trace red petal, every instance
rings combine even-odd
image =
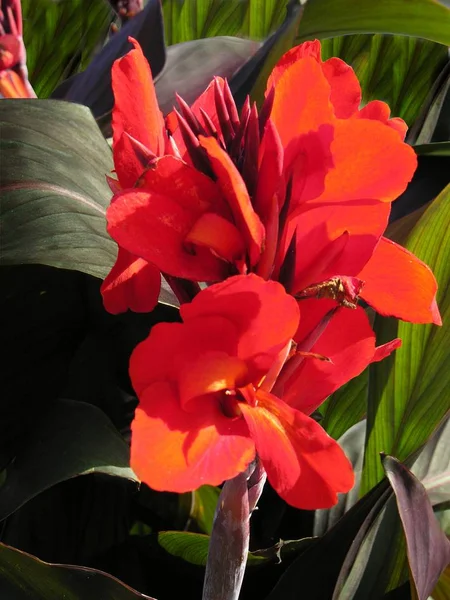
[[[227,274],[227,264],[211,254],[209,250],[198,248],[195,254],[186,247],[185,239],[199,215],[184,208],[175,200],[168,196],[142,191],[130,191],[119,194],[107,211],[108,231],[120,246],[154,264],[162,271],[171,275],[197,281],[213,281],[223,279]]]
[[[280,243],[277,265],[284,255],[294,231],[297,231],[296,275],[294,291],[299,291],[311,285],[339,275],[356,276],[369,260],[378,241],[387,226],[390,210],[390,204],[363,200],[357,203],[346,203],[344,199],[342,203],[318,205],[311,208],[307,202],[289,219],[286,238]],[[345,232],[347,240],[344,248],[333,256],[331,254],[334,244]],[[320,255],[324,260],[321,269],[317,269]]]
[[[331,94],[330,98],[333,105],[336,117],[343,119],[348,118],[357,111],[361,100],[361,90],[359,82],[353,69],[339,58],[331,58],[322,64],[322,67],[331,89]]]
[[[330,100],[330,86],[323,72],[321,64],[314,58],[308,57],[289,64],[279,77],[275,87],[275,97],[271,115],[271,120],[275,123],[285,150],[291,141],[301,135],[317,130],[321,126],[335,121],[333,106]]]
[[[201,410],[186,413],[180,406],[174,387],[167,382],[157,381],[140,394],[140,400],[132,426],[131,455],[130,463],[139,478],[155,490],[181,493],[193,490],[204,484],[217,485],[243,471],[253,459],[255,454],[254,443],[250,438],[244,419],[231,419],[224,416],[216,403],[209,401],[204,402]]]
[[[402,343],[402,339],[397,338],[380,346],[375,349],[375,353],[373,358],[371,362],[378,362],[384,359],[397,349],[401,347]]]
[[[112,116],[113,144],[115,168],[122,187],[130,187],[129,180],[134,178],[134,182],[142,171],[142,165],[138,164],[129,144],[123,138],[123,132],[127,133],[147,147],[156,155],[161,155],[164,151],[165,142],[164,133],[164,121],[158,105],[150,67],[137,41],[129,38],[134,47],[129,53],[114,62],[112,69],[112,84],[115,101]]]
[[[177,323],[159,323],[153,327],[149,336],[134,349],[130,359],[130,375],[134,389],[139,395],[150,385],[156,381],[163,380],[170,380],[178,386],[181,375],[187,364],[197,362],[204,354],[213,353],[220,353],[236,357],[238,344],[238,337],[236,329],[231,321],[221,316],[214,315],[192,320],[183,324]],[[209,391],[205,387],[204,394]]]
[[[152,168],[148,170],[142,178],[143,189],[129,190],[117,195],[107,211],[108,231],[113,238],[128,251],[153,263],[162,271],[174,276],[200,281],[211,281],[220,280],[227,276],[228,266],[206,249],[199,247],[195,248],[195,255],[185,242],[186,237],[203,212],[213,210],[219,212],[223,204],[218,187],[207,177],[174,157],[167,156],[157,160]]]
[[[257,213],[265,226],[267,221],[272,211],[272,200],[279,188],[282,174],[283,164],[283,150],[278,133],[273,123],[269,120],[266,125],[259,153],[259,168],[257,182],[257,187],[253,204]]]
[[[407,125],[402,119],[398,118],[390,119],[390,109],[388,105],[381,101],[375,100],[370,102],[354,115],[357,118],[377,120],[392,128],[398,132],[402,141],[404,140],[408,129]]]
[[[332,393],[348,381],[361,373],[373,359],[375,351],[375,336],[370,326],[367,316],[362,308],[352,309],[342,308],[337,311],[318,340],[311,348],[311,352],[328,357],[333,362],[327,362],[307,357],[284,386],[283,401],[309,415]],[[300,301],[301,318],[300,327],[294,339],[300,343],[312,330],[334,304],[331,300],[308,299]]]
[[[319,40],[315,40],[313,41],[309,41],[292,48],[282,56],[272,71],[267,83],[266,92],[266,97],[272,88],[277,86],[279,80],[289,68],[302,59],[307,58],[312,58],[320,63],[321,59],[321,45]]]
[[[203,352],[194,360],[187,360],[182,366],[178,377],[180,400],[181,406],[187,411],[199,405],[195,401],[208,394],[226,390],[234,390],[250,382],[248,369],[244,361],[234,356],[230,356],[225,352],[216,351],[214,352]]]
[[[216,214],[212,213],[204,213],[196,222],[186,237],[186,241],[212,249],[218,256],[231,263],[244,258],[245,254],[245,244],[241,234],[237,228],[231,222]]]
[[[386,316],[394,316],[403,320],[418,323],[434,323],[441,326],[442,322],[436,303],[437,284],[434,276],[429,267],[407,250],[386,238],[381,238],[380,242],[366,266],[359,274],[359,278],[366,281],[361,296],[367,302],[379,313]]]
[[[295,299],[288,295],[279,283],[271,281],[267,282],[254,274],[231,277],[221,283],[209,287],[196,296],[191,303],[182,305],[180,309],[181,316],[185,322],[194,318],[204,318],[209,315],[220,315],[233,323],[239,332],[239,341],[237,356],[246,361],[250,368],[256,369],[264,375],[278,354],[286,345],[294,334],[298,326],[299,310]]]
[[[293,409],[271,394],[258,390],[258,404],[255,408],[243,403],[240,406],[270,483],[284,500],[295,507],[309,510],[332,507],[337,501],[337,493],[350,491],[354,484],[354,476],[351,464],[340,447],[314,420],[300,412]]]
[[[396,198],[405,190],[415,171],[417,160],[414,150],[399,138],[398,132],[378,121],[366,119],[337,120],[334,127],[333,138],[330,145],[333,167],[327,172],[324,192],[314,202],[327,202],[359,200],[363,199],[390,202]]]
[[[254,211],[245,183],[231,159],[225,151],[221,149],[216,139],[211,137],[207,138],[200,136],[200,144],[206,150],[214,172],[217,177],[219,186],[231,209],[236,224],[247,242],[251,266],[256,265],[260,257],[264,236],[264,228],[258,216]]]
[[[120,247],[115,265],[102,283],[101,290],[105,309],[112,314],[119,314],[129,309],[135,312],[151,312],[157,304],[161,285],[161,276],[158,268],[142,259],[132,255]]]

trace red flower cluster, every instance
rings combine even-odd
[[[28,80],[25,55],[26,55],[22,37],[22,13],[20,0],[4,0],[0,9],[0,98],[34,98],[35,94]]]
[[[417,166],[414,152],[403,140],[407,128],[401,119],[389,119],[389,108],[383,102],[371,102],[360,110],[361,91],[353,70],[337,57],[322,63],[318,41],[295,47],[282,58],[269,77],[265,101],[260,112],[247,101],[239,115],[227,83],[217,77],[190,108],[180,97],[179,108],[164,119],[159,109],[149,67],[138,45],[114,65],[112,75],[115,103],[113,114],[113,150],[117,180],[109,179],[114,196],[107,213],[109,233],[120,245],[117,261],[101,288],[106,308],[111,312],[152,310],[158,299],[162,273],[182,299],[195,288],[199,295],[181,307],[182,324],[159,324],[132,355],[130,373],[140,401],[133,426],[132,465],[140,477],[156,490],[187,491],[205,483],[217,484],[244,470],[257,452],[274,487],[289,503],[304,508],[326,507],[336,503],[336,494],[352,488],[352,468],[337,444],[308,416],[331,392],[400,345],[398,339],[378,349],[364,310],[357,305],[360,297],[382,314],[417,322],[441,322],[435,299],[437,286],[431,271],[411,253],[383,237],[392,201],[405,189]],[[199,292],[198,283],[221,282]]]

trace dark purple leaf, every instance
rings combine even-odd
[[[189,104],[193,103],[209,84],[214,76],[219,76],[229,79],[244,65],[252,58],[261,46],[259,42],[234,37],[220,36],[181,43],[167,48],[167,59],[164,69],[156,81],[155,85],[160,108],[164,114],[170,112],[176,103],[176,92]]]
[[[125,55],[133,47],[128,41],[129,36],[138,40],[146,57],[151,65],[152,73],[155,78],[160,73],[165,63],[165,51],[164,36],[161,6],[159,0],[149,0],[143,11],[139,13],[127,22],[118,33],[112,35],[110,40],[93,60],[85,71],[73,77],[70,87],[64,81],[55,91],[52,96],[88,106],[96,118],[97,118],[112,110],[113,104],[113,97],[111,85],[111,69],[115,60]]]
[[[410,569],[418,600],[426,600],[432,592],[441,574],[450,561],[450,542],[442,531],[434,514],[431,504],[424,487],[416,477],[403,465],[395,458],[388,456],[383,456],[382,461],[384,469],[396,496],[397,504],[405,535]]]

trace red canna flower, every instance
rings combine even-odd
[[[22,36],[22,13],[20,0],[1,0],[0,5],[0,98],[34,98],[36,96],[28,80],[28,75],[26,67],[26,54]]]
[[[405,189],[417,166],[414,152],[403,140],[407,125],[400,119],[390,119],[387,105],[375,100],[360,110],[361,90],[353,70],[337,57],[322,63],[319,42],[314,41],[290,50],[279,62],[269,79],[266,97],[260,113],[247,101],[239,115],[226,82],[217,77],[191,107],[179,98],[180,111],[169,114],[165,126],[158,107],[148,65],[137,43],[132,51],[114,64],[113,85],[116,100],[113,123],[115,164],[121,190],[115,196],[107,214],[109,232],[127,255],[141,258],[140,265],[169,276],[211,283],[238,273],[254,272],[266,279],[279,280],[296,298],[325,297],[354,308],[361,297],[383,315],[393,315],[413,322],[441,322],[435,299],[437,284],[429,268],[409,252],[382,236],[388,221],[391,202]],[[157,290],[151,281],[137,288],[147,290],[148,305],[156,303]],[[139,294],[134,292],[134,310],[150,310]],[[127,308],[127,299],[107,309],[117,313]],[[139,280],[141,271],[131,269],[132,276]],[[118,281],[113,272],[108,280]]]
[[[231,277],[200,292],[191,303],[183,304],[180,310],[183,323],[162,323],[155,326],[147,339],[134,350],[130,364],[130,376],[140,401],[132,427],[131,464],[137,475],[153,489],[178,492],[192,490],[204,484],[217,485],[245,470],[257,453],[272,485],[287,502],[300,508],[310,509],[328,507],[336,503],[338,493],[347,491],[354,485],[351,465],[338,445],[308,414],[335,389],[374,360],[378,360],[399,345],[397,341],[379,349],[375,349],[374,336],[363,310],[357,309],[358,330],[349,330],[347,316],[354,313],[338,307],[328,331],[325,316],[331,301],[306,300],[300,304],[276,282],[268,282],[253,274]],[[289,380],[290,365],[299,358],[305,358],[304,372],[295,367],[295,387]],[[310,348],[325,355],[313,357]],[[297,341],[295,350],[291,342],[294,335]]]
[[[391,203],[406,187],[416,169],[416,158],[413,149],[403,142],[407,125],[400,119],[389,119],[389,108],[384,102],[374,101],[359,110],[361,95],[359,83],[352,69],[337,57],[322,63],[320,56],[320,42],[306,43],[288,52],[276,66],[268,82],[268,94],[274,93],[271,116],[284,150],[283,179],[289,193],[285,195],[283,208],[287,214],[283,235],[279,241],[273,276],[281,279],[289,291],[300,296],[309,296],[314,292],[335,297],[346,278],[354,278],[353,294],[343,294],[351,302],[360,296],[380,313],[414,322],[441,322],[435,299],[437,285],[433,275],[427,266],[402,247],[382,237],[388,221]]]

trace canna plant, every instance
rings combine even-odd
[[[55,387],[56,396],[38,422],[47,440],[31,432],[32,423],[4,449],[3,483],[0,487],[0,518],[5,518],[0,549],[0,590],[24,598],[69,593],[79,597],[178,598],[177,584],[163,573],[173,565],[207,567],[200,584],[188,576],[183,592],[187,597],[295,599],[301,579],[308,598],[358,598],[371,580],[370,597],[427,597],[444,589],[450,549],[446,528],[449,459],[444,440],[449,405],[443,371],[433,383],[417,357],[427,342],[437,368],[447,360],[442,338],[447,323],[448,237],[445,227],[448,190],[391,231],[391,207],[413,187],[422,152],[405,142],[409,126],[380,98],[363,103],[364,91],[353,68],[338,56],[323,60],[318,38],[295,45],[291,34],[315,17],[313,11],[288,2],[285,21],[228,81],[227,71],[213,72],[202,88],[193,76],[189,103],[175,93],[177,105],[167,112],[157,82],[171,77],[169,68],[153,78],[152,67],[170,59],[170,47],[140,43],[144,23],[152,25],[157,40],[166,3],[149,1],[145,8],[139,3],[113,3],[122,25],[87,70],[63,84],[66,100],[87,98],[103,132],[112,132],[112,156],[88,110],[67,102],[37,99],[26,105],[15,99],[6,104],[3,187],[5,232],[25,231],[23,246],[9,232],[3,253],[5,280],[13,291],[25,275],[21,263],[49,264],[47,275],[37,274],[37,282],[79,275],[88,333]],[[42,514],[39,498],[84,479],[101,486],[105,474],[124,498],[120,529],[115,515],[108,543],[83,546],[79,558],[66,559],[26,542],[27,515]],[[370,461],[384,411],[376,411],[376,390],[385,395],[391,377],[398,377],[390,428],[417,438],[404,453],[401,438],[381,463],[388,477],[367,489],[375,468]],[[6,73],[22,74],[22,90],[29,90],[23,50],[12,60],[14,45],[21,43],[20,4],[7,5],[3,66]],[[121,549],[146,547],[138,569],[144,578],[124,570]],[[330,436],[329,423],[345,417],[355,424],[339,441]],[[385,572],[379,576],[380,557],[373,540],[391,536]],[[107,363],[97,388],[103,401],[89,399],[98,359]],[[450,15],[425,0],[416,6],[433,21]],[[265,91],[259,105],[252,100],[252,83],[265,74]],[[315,523],[291,534],[295,516],[313,517]],[[407,428],[419,410],[424,416],[422,435]],[[26,480],[40,456],[48,475]],[[91,87],[95,70],[105,89],[104,99]],[[435,405],[414,391],[426,381]],[[60,119],[45,138],[40,120]],[[55,157],[44,172],[33,168],[48,154]],[[407,393],[406,379],[416,377],[422,367],[422,380]],[[112,91],[112,113],[97,114],[101,102],[107,107]],[[74,431],[71,422],[80,422],[88,443]],[[444,35],[437,24],[430,38],[440,41]],[[326,574],[319,582],[316,575],[325,560]],[[9,87],[9,96],[23,97],[21,90]],[[405,10],[403,29],[408,30],[411,15]],[[105,552],[118,552],[119,561],[105,558]],[[234,81],[239,82],[239,103],[233,95]],[[275,528],[266,518],[273,511],[277,515]],[[91,136],[92,148],[88,151],[83,136]],[[44,580],[56,590],[46,595]],[[53,566],[54,561],[83,566]],[[386,23],[394,22],[387,6]]]

